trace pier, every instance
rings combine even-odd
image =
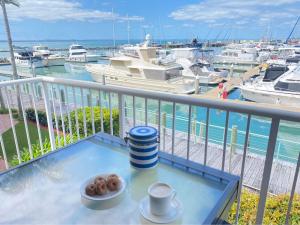
[[[243,82],[250,79],[251,78],[258,74],[259,74],[261,66],[257,66],[257,67],[251,69],[237,77],[233,77],[229,75],[229,77],[225,79],[226,81],[224,84],[225,88],[228,93],[232,91],[232,90],[236,88]],[[218,86],[214,88],[201,95],[202,97],[219,98],[219,88]],[[197,97],[199,96],[198,94]]]

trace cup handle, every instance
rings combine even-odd
[[[173,191],[171,200],[174,206],[175,204],[175,207],[178,207],[178,205],[176,201],[174,201],[177,194],[177,193],[174,189]]]

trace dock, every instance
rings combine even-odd
[[[260,66],[258,66],[256,67],[251,69],[237,77],[230,77],[225,79],[226,81],[224,84],[225,88],[228,93],[232,91],[232,90],[236,88],[243,82],[250,79],[251,78],[256,75],[259,74],[260,70]],[[214,88],[201,95],[201,96],[206,97],[215,98],[219,98],[219,88],[218,86]]]

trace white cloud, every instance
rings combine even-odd
[[[189,28],[191,28],[195,26],[192,24],[186,23],[181,25],[184,27]]]
[[[7,7],[9,16],[9,18],[16,20],[35,19],[44,21],[75,20],[80,21],[103,20],[113,20],[111,19],[120,20],[127,20],[127,18],[127,17],[109,11],[105,11],[92,9],[84,9],[80,3],[75,1],[63,0],[19,0],[20,7],[10,6]],[[128,20],[136,21],[143,20],[143,17],[135,16],[129,16]]]
[[[229,20],[236,24],[242,25],[243,24],[252,23],[256,21],[264,21],[273,19],[275,20],[282,19],[292,19],[296,17],[300,14],[300,8],[296,3],[300,2],[300,0],[205,0],[197,4],[193,4],[187,5],[177,10],[172,12],[169,16],[175,20],[190,21],[198,21],[208,23],[210,24],[223,22],[225,20]]]

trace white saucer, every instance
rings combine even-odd
[[[173,222],[174,221],[182,214],[182,206],[178,199],[175,198],[172,202],[171,204],[172,204],[170,212],[166,215],[160,216],[153,215],[150,210],[149,196],[146,197],[141,200],[139,207],[140,211],[140,212],[144,218],[154,223],[164,224]]]

